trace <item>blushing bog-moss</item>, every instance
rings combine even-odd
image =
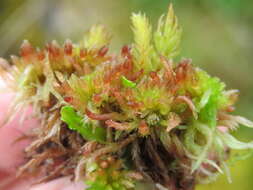
[[[167,14],[159,19],[157,28],[154,32],[148,19],[143,13],[133,14],[131,18],[134,37],[134,42],[130,45],[122,47],[118,55],[108,53],[111,36],[102,25],[94,25],[86,34],[80,43],[74,44],[68,39],[62,47],[54,41],[48,44],[42,49],[35,49],[27,40],[21,45],[20,56],[12,56],[10,62],[1,59],[1,76],[16,95],[12,105],[10,117],[28,106],[33,106],[33,113],[40,121],[34,142],[25,149],[27,159],[27,163],[19,168],[18,175],[37,174],[44,176],[39,182],[51,180],[61,176],[72,176],[77,180],[83,180],[88,186],[88,190],[126,190],[135,189],[135,184],[139,181],[153,183],[157,189],[182,190],[192,190],[198,183],[208,183],[216,179],[219,174],[227,171],[226,162],[229,158],[231,149],[253,149],[253,142],[246,143],[238,141],[229,133],[242,125],[253,128],[253,123],[245,118],[233,114],[234,107],[238,94],[238,90],[225,90],[225,84],[218,79],[209,75],[204,71],[192,64],[190,59],[183,59],[177,63],[173,60],[179,53],[182,30],[179,26],[171,5]]]

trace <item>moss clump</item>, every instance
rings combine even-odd
[[[20,173],[42,173],[46,176],[41,181],[53,179],[60,176],[71,175],[78,179],[83,178],[89,186],[88,190],[113,190],[134,189],[135,182],[139,180],[153,182],[159,188],[163,187],[172,190],[180,189],[184,190],[193,189],[197,183],[208,182],[214,179],[226,165],[230,149],[246,149],[253,148],[253,143],[244,143],[237,140],[229,133],[241,124],[248,127],[253,127],[253,123],[242,117],[233,115],[234,105],[238,94],[236,90],[225,91],[225,85],[218,78],[212,77],[192,64],[190,59],[183,59],[177,63],[173,59],[178,55],[181,35],[181,31],[171,5],[167,15],[160,18],[157,28],[154,33],[146,16],[142,14],[133,14],[132,18],[134,37],[134,43],[121,49],[119,55],[109,54],[108,49],[110,37],[103,26],[97,25],[90,30],[80,44],[74,44],[67,40],[62,47],[55,42],[50,43],[42,50],[36,49],[25,41],[21,48],[20,57],[11,57],[11,65],[2,64],[1,74],[8,84],[16,93],[16,97],[12,107],[14,114],[29,105],[34,107],[34,114],[41,120],[41,125],[37,131],[37,138],[26,150],[28,163],[20,168]]]

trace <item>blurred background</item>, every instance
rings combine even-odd
[[[8,59],[10,54],[17,54],[20,45],[24,39],[28,39],[34,46],[42,47],[45,43],[55,39],[62,44],[67,37],[76,43],[81,39],[84,33],[92,24],[99,23],[103,23],[109,30],[113,36],[111,51],[114,52],[118,51],[121,46],[132,42],[132,36],[129,18],[132,12],[145,12],[151,19],[152,23],[156,22],[160,15],[166,12],[170,2],[173,2],[176,14],[183,29],[183,35],[181,57],[188,57],[193,59],[193,63],[198,66],[207,70],[211,75],[220,77],[227,84],[227,88],[240,89],[240,99],[237,105],[237,112],[253,121],[253,0],[247,0],[138,0],[39,0],[0,0],[0,56]],[[253,156],[248,159],[236,162],[230,161],[229,165],[231,169],[232,184],[230,184],[225,176],[221,175],[215,183],[208,185],[202,185],[198,186],[197,190],[217,190],[221,189],[238,190],[253,190]],[[242,128],[234,134],[239,138],[246,141],[252,139],[253,135],[253,130]]]

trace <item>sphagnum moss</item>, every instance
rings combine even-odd
[[[215,179],[218,174],[226,170],[226,163],[231,149],[248,149],[253,148],[253,142],[244,143],[237,140],[229,133],[241,124],[248,127],[253,127],[253,123],[245,118],[233,115],[234,105],[239,92],[235,90],[225,90],[225,85],[218,78],[212,77],[199,68],[193,66],[190,59],[184,59],[176,63],[172,60],[178,55],[181,36],[181,31],[171,5],[167,14],[159,19],[157,29],[153,31],[148,19],[144,14],[133,14],[131,18],[134,37],[134,43],[123,47],[119,55],[109,54],[108,49],[111,38],[103,26],[97,25],[91,28],[79,44],[74,44],[68,39],[62,47],[54,41],[42,49],[36,49],[26,40],[21,47],[20,57],[12,56],[10,64],[1,58],[1,75],[9,86],[16,92],[15,100],[11,107],[12,115],[32,105],[35,116],[39,119],[41,124],[35,134],[36,138],[32,144],[25,149],[28,159],[26,164],[20,167],[18,174],[41,174],[45,176],[39,181],[47,181],[62,176],[71,175],[78,180],[83,179],[88,186],[88,190],[121,190],[134,189],[137,181],[151,182],[156,185],[157,189],[182,190],[191,190],[199,183],[206,183]]]

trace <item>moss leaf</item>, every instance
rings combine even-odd
[[[74,109],[73,107],[69,106],[63,106],[61,110],[61,120],[65,122],[71,130],[74,130],[81,134],[84,139],[89,140],[94,140],[100,142],[104,142],[106,138],[106,130],[103,128],[98,126],[94,127],[91,123],[87,123],[83,121],[83,117],[78,114]]]
[[[124,87],[134,88],[136,85],[137,84],[129,80],[124,76],[122,76],[121,79],[122,83]]]

